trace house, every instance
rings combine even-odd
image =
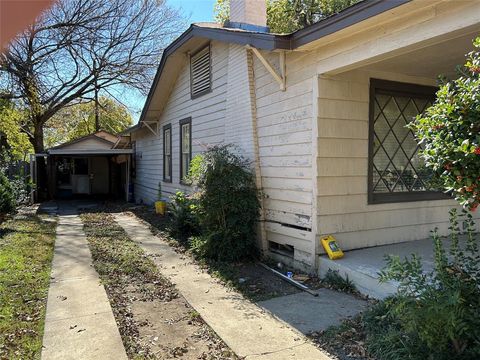
[[[31,171],[33,183],[37,184],[37,192],[44,190],[43,198],[51,199],[70,199],[76,197],[112,198],[129,199],[131,155],[133,151],[130,147],[128,138],[111,134],[102,130],[89,135],[59,145],[46,150],[45,154],[36,154],[31,157]],[[40,158],[46,162],[46,174],[42,174],[38,162]],[[33,196],[42,197],[41,193]],[[39,184],[45,184],[45,189]]]
[[[187,172],[191,158],[211,144],[236,143],[244,154],[253,160],[257,183],[266,196],[263,200],[263,228],[259,241],[264,251],[308,269],[317,269],[322,250],[318,240],[325,235],[334,234],[344,251],[427,238],[431,229],[438,226],[440,233],[447,233],[448,211],[456,202],[430,186],[430,174],[418,154],[419,147],[405,125],[433,101],[439,74],[454,78],[456,65],[463,64],[465,54],[472,49],[472,40],[480,33],[480,3],[476,0],[365,0],[333,16],[292,34],[283,35],[268,33],[264,0],[231,0],[231,20],[224,26],[207,23],[193,24],[165,50],[138,124],[126,131],[135,145],[135,197],[138,202],[149,203],[156,201],[159,181],[165,197],[179,190],[190,191],[181,179]]]

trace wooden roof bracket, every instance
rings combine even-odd
[[[247,49],[251,50],[264,66],[273,77],[279,84],[281,91],[286,91],[286,51],[282,50],[278,52],[279,56],[280,75],[277,72],[267,59],[263,56],[257,48],[247,45]]]
[[[156,136],[158,136],[158,122],[156,121],[147,121],[145,120],[141,122]],[[155,130],[149,125],[151,124],[155,124]]]

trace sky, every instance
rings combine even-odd
[[[213,9],[215,0],[166,0],[170,5],[177,8],[182,8],[184,11],[186,16],[190,19],[189,23],[196,22],[213,21]]]
[[[215,0],[167,0],[167,2],[170,6],[181,9],[187,20],[187,24],[198,22],[208,22],[213,21],[213,9]],[[132,115],[134,123],[137,123],[144,105],[146,97],[143,96],[137,93],[122,94],[122,90],[118,92],[114,91],[113,94],[117,99],[122,99],[122,101],[129,109]]]

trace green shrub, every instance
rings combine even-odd
[[[475,50],[468,54],[466,63],[458,78],[441,86],[434,104],[415,120],[410,126],[418,139],[423,145],[424,149],[422,154],[428,167],[433,170],[444,189],[453,193],[458,201],[465,207],[475,210],[480,202],[480,138],[479,134],[480,126],[480,38],[477,38],[474,43]]]
[[[420,257],[414,255],[403,260],[395,256],[387,256],[387,268],[381,274],[381,281],[395,280],[400,284],[395,299],[384,303],[383,326],[381,331],[382,318],[372,327],[373,331],[370,337],[370,348],[373,354],[382,359],[422,359],[426,358],[437,359],[480,359],[480,260],[474,222],[471,215],[464,212],[461,218],[466,227],[465,233],[460,232],[458,214],[454,208],[450,213],[451,231],[448,252],[436,229],[432,233],[434,248],[434,269],[428,272],[424,271]],[[424,348],[429,357],[411,355],[417,353]],[[465,242],[459,240],[461,235],[466,237]],[[396,354],[391,356],[384,354]]]
[[[401,323],[395,313],[395,309],[398,304],[397,298],[393,297],[384,300],[373,306],[363,314],[362,318],[365,331],[367,334],[367,340],[366,344],[369,352],[375,356],[378,360],[401,360],[405,359],[414,360],[420,360],[429,359],[429,353],[427,347],[425,347],[414,332],[405,333]]]
[[[202,154],[195,157],[192,161],[189,178],[197,190],[198,208],[198,215],[203,235],[192,240],[192,249],[200,256],[215,260],[232,262],[250,258],[254,255],[256,250],[255,243],[257,222],[259,218],[259,212],[260,204],[254,178],[250,168],[250,162],[241,156],[234,153],[231,145],[213,146]]]
[[[195,199],[191,196],[187,196],[183,191],[177,191],[175,195],[171,197],[171,201],[168,205],[170,218],[169,226],[168,228],[171,236],[181,241],[186,241],[191,236],[199,234],[199,225],[196,213],[197,208]]]
[[[0,214],[3,214],[11,212],[15,209],[16,203],[15,195],[13,189],[9,180],[4,174],[0,173]]]
[[[338,270],[333,270],[329,269],[322,280],[322,283],[328,287],[340,291],[350,293],[356,293],[358,292],[354,284],[349,278],[347,274],[345,278],[341,276]]]

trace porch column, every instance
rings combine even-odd
[[[130,155],[127,156],[126,173],[126,185],[125,192],[126,202],[128,202],[129,198],[129,194],[130,176]]]

